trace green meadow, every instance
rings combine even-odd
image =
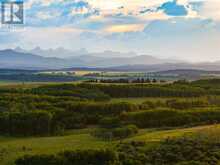
[[[12,165],[17,158],[26,154],[53,154],[61,151],[68,150],[76,150],[99,149],[103,149],[110,148],[114,149],[114,146],[120,141],[114,140],[116,141],[104,141],[94,137],[90,133],[93,128],[89,129],[84,129],[76,131],[72,131],[66,132],[67,135],[60,136],[44,137],[28,137],[24,138],[20,137],[0,137],[0,152],[4,150],[4,154],[1,154],[0,161],[1,159],[1,164],[8,165]],[[208,130],[212,128],[220,128],[220,125],[209,125],[205,126],[200,126],[189,128],[176,128],[160,130],[161,129],[142,129],[137,135],[121,140],[125,142],[137,140],[138,141],[145,141],[150,147],[169,137],[179,137],[185,135],[191,135],[198,131],[204,131]]]

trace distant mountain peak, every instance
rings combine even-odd
[[[1,50],[1,54],[5,54],[3,53],[8,54],[9,52],[9,54],[17,52],[15,50],[11,49],[3,49],[5,50]]]
[[[33,49],[34,50],[41,50],[41,47],[38,46]]]
[[[25,51],[25,50],[18,46],[19,47],[17,47],[13,50],[17,52],[21,52]]]

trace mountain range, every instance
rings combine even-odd
[[[205,70],[220,71],[220,62],[216,62],[210,63],[211,62],[203,63],[190,63],[182,61],[170,59],[161,59],[148,55],[137,55],[133,52],[127,53],[114,52],[110,51],[106,51],[98,53],[90,53],[85,49],[81,49],[78,51],[74,52],[60,48],[56,49],[42,50],[41,48],[37,48],[27,51],[19,48],[12,49],[0,50],[0,68],[15,69],[43,70],[46,69],[63,69],[70,70],[76,68],[102,68],[106,70],[125,71],[142,71],[149,72],[169,70],[184,69],[196,69]],[[63,57],[65,58],[59,58],[55,56]]]

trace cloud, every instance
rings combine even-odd
[[[216,24],[210,19],[199,19],[193,18],[189,19],[181,18],[174,18],[167,20],[157,20],[153,21],[147,25],[143,32],[135,32],[112,34],[105,37],[107,38],[116,44],[121,46],[121,50],[126,51],[132,51],[143,52],[157,56],[165,58],[172,57],[179,57],[177,58],[193,61],[209,61],[220,60],[218,53],[216,53],[220,51],[219,45],[220,39],[220,31],[218,28],[220,24]]]
[[[141,31],[143,30],[145,25],[143,24],[127,24],[123,25],[114,25],[106,28],[105,31],[108,32],[113,33],[117,33],[128,32]]]
[[[60,14],[56,12],[46,11],[41,11],[37,13],[36,16],[38,19],[47,20],[55,18],[60,16]]]
[[[87,2],[83,1],[76,1],[75,3],[70,10],[70,14],[73,16],[78,15],[92,15],[97,13],[99,11],[97,10],[96,9],[91,7]]]
[[[188,3],[184,0],[173,1],[163,0],[125,0],[74,0],[70,1],[64,0],[26,0],[26,4],[27,8],[26,13],[27,19],[27,25],[40,26],[59,26],[59,22],[61,26],[68,24],[75,24],[79,25],[79,23],[90,22],[86,20],[90,19],[92,22],[96,16],[96,21],[105,22],[103,21],[110,22],[109,19],[112,20],[117,17],[119,18],[132,19],[132,20],[136,19],[136,21],[131,24],[137,24],[138,19],[142,25],[142,21],[146,21],[158,19],[168,19],[172,16],[188,16],[192,11]],[[49,22],[45,22],[46,19]],[[116,25],[113,24],[109,26]]]
[[[78,36],[82,33],[82,30],[73,28],[71,27],[46,27],[42,28],[34,27],[26,27],[25,30],[16,32],[10,32],[8,33],[8,37],[15,37],[16,35],[16,41],[15,46],[20,46],[26,48],[32,48],[38,46],[45,48],[58,47],[62,46],[67,47],[74,46],[70,44],[74,44],[74,38],[76,43],[80,40],[77,40]],[[11,41],[11,48],[14,44]]]
[[[214,20],[218,20],[219,22],[220,18],[220,1],[218,0],[211,0],[209,1],[204,1],[203,4],[200,9],[199,14],[204,17],[213,19]]]

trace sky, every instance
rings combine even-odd
[[[24,0],[24,13],[25,23],[22,27],[6,28],[0,25],[0,49],[13,48],[18,46],[27,49],[31,49],[38,46],[44,49],[63,47],[67,49],[76,50],[81,48],[85,48],[89,51],[94,52],[99,52],[107,50],[126,52],[132,51],[137,53],[151,55],[160,58],[173,58],[182,59],[194,62],[207,61],[215,61],[220,60],[220,0]]]

